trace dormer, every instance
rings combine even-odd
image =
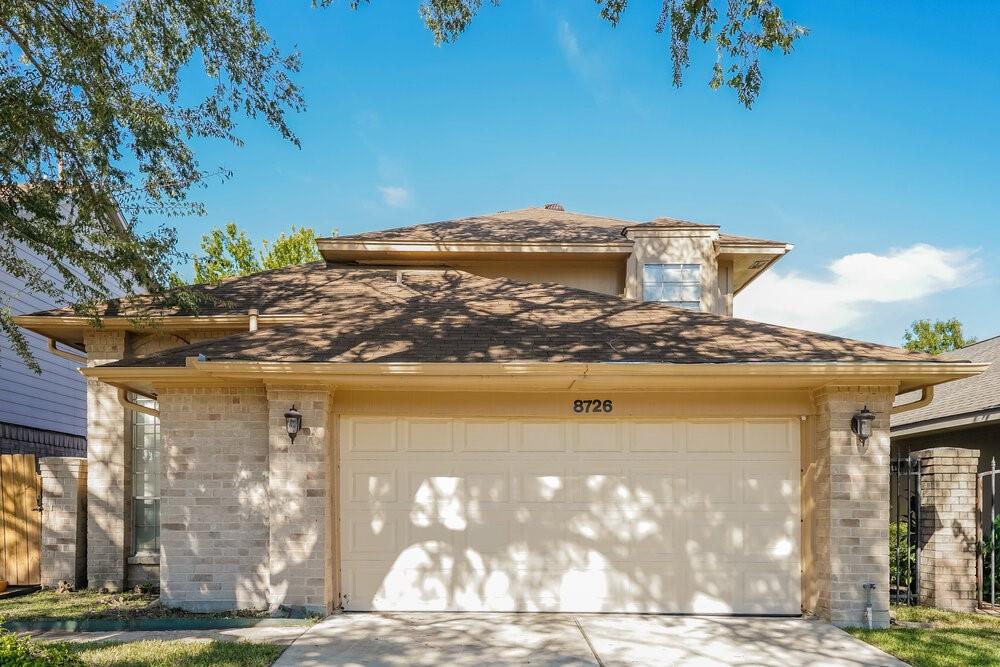
[[[486,277],[505,277],[531,283],[554,283],[639,300],[657,300],[677,306],[731,316],[734,295],[793,247],[788,244],[723,234],[718,227],[662,217],[645,223],[565,211],[561,204],[550,205],[341,237],[317,239],[320,252],[327,261],[386,266],[448,266]]]

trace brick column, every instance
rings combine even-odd
[[[813,485],[815,506],[813,516],[814,561],[812,573],[817,601],[814,613],[837,626],[856,627],[864,623],[866,597],[865,584],[871,582],[877,586],[872,594],[874,627],[889,627],[889,569],[888,546],[889,496],[889,418],[896,386],[827,386],[814,393],[816,409],[813,461],[815,468]],[[877,416],[866,451],[860,451],[855,435],[850,430],[851,417],[866,405]]]
[[[94,379],[87,379],[88,500],[87,569],[88,587],[118,591],[124,586],[129,529],[126,514],[127,500],[131,493],[131,481],[126,469],[127,452],[126,411],[117,400],[117,389]],[[89,366],[95,366],[124,358],[126,345],[125,333],[119,331],[93,330],[84,335]]]
[[[87,459],[73,457],[44,457],[39,461],[42,483],[41,586],[54,587],[63,579],[79,589],[84,585],[86,577],[87,539]]]
[[[328,599],[328,583],[333,574],[331,535],[327,512],[328,466],[328,418],[331,396],[328,388],[313,386],[268,386],[269,524],[270,531],[269,548],[270,606],[274,609],[281,605],[304,608],[323,613],[333,610],[333,600]],[[283,415],[293,404],[303,417],[302,429],[292,444],[289,439]]]
[[[976,574],[977,561],[976,552],[976,502],[979,450],[958,448],[930,448],[912,454],[921,460],[920,492],[921,496],[921,540],[919,596],[921,604],[954,611],[973,611],[977,603]]]

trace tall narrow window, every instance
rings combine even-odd
[[[158,418],[136,411],[132,411],[132,460],[133,482],[132,514],[133,518],[133,552],[137,555],[159,555],[159,518],[160,496],[159,470],[160,454],[160,426]],[[133,396],[132,400],[138,404],[153,408],[157,407],[156,401],[140,396]]]
[[[698,310],[700,306],[702,289],[699,264],[644,264],[643,269],[643,300],[660,302],[675,306]]]

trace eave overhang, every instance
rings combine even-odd
[[[934,433],[972,428],[990,425],[1000,424],[1000,408],[990,408],[966,413],[945,416],[909,423],[897,426],[892,426],[890,430],[892,437],[901,439]]]
[[[154,394],[166,385],[191,385],[279,383],[317,384],[346,389],[398,389],[403,379],[407,390],[461,389],[482,391],[567,390],[597,389],[631,391],[646,389],[680,390],[755,389],[817,389],[827,385],[870,385],[893,386],[898,393],[976,375],[989,368],[984,364],[925,362],[831,362],[698,364],[533,362],[529,363],[321,363],[242,361],[202,361],[189,357],[184,367],[124,367],[102,366],[81,369],[82,374],[118,387]]]
[[[187,331],[233,329],[250,329],[250,314],[227,314],[221,315],[180,316],[175,315],[134,317],[106,316],[101,318],[99,330],[94,328],[94,320],[88,317],[74,316],[25,315],[13,317],[15,324],[29,330],[78,349],[83,349],[84,335],[87,331],[100,330],[151,333],[171,333]],[[300,314],[290,315],[257,315],[258,327],[263,328],[294,324],[307,324],[316,318]]]
[[[577,242],[571,243],[549,242],[466,242],[462,241],[440,242],[393,240],[389,241],[361,240],[343,240],[332,238],[316,240],[322,257],[329,262],[366,261],[455,261],[478,259],[501,259],[518,260],[537,259],[539,255],[582,259],[596,255],[611,258],[617,256],[627,257],[632,251],[632,243],[625,240],[618,242]]]

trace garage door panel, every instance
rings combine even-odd
[[[677,452],[679,437],[677,433],[680,426],[672,420],[633,420],[628,423],[629,440],[628,451],[646,453],[669,452]]]
[[[744,451],[753,452],[787,453],[792,451],[793,446],[797,446],[796,435],[793,430],[797,424],[786,419],[746,419],[744,426]]]
[[[780,431],[797,438],[797,422],[767,419],[748,427],[749,420],[610,420],[595,422],[541,419],[361,418],[345,416],[342,420],[342,568],[347,610],[583,611],[673,613],[797,613],[799,566],[797,441],[790,451],[742,451],[774,440]],[[390,444],[375,443],[377,436],[391,440]]]
[[[594,452],[610,453],[624,451],[624,438],[623,427],[619,421],[601,421],[582,424],[570,424],[570,442],[572,451],[589,453]]]
[[[348,500],[354,503],[359,503],[367,506],[396,503],[400,495],[398,491],[398,478],[396,466],[390,463],[382,465],[375,465],[371,464],[353,467],[344,474],[349,491]]]
[[[521,427],[515,430],[519,436],[517,440],[517,450],[524,452],[566,452],[567,424],[561,420],[523,420],[515,425]]]
[[[354,418],[349,422],[352,432],[348,442],[349,452],[396,452],[397,448],[396,420],[392,418],[373,417],[375,418]]]
[[[413,452],[449,452],[453,450],[453,420],[449,419],[417,418],[400,420],[404,451]]]
[[[698,463],[687,463],[684,491],[681,502],[686,509],[697,510],[711,510],[736,505],[739,501],[737,490],[740,468],[737,462],[714,462],[708,466]]]
[[[458,450],[464,452],[509,452],[511,448],[511,424],[510,420],[486,419],[467,419],[465,420],[455,420]]]
[[[692,420],[686,423],[686,435],[685,439],[686,451],[692,453],[731,453],[737,451],[737,442],[739,433],[737,424],[729,420]]]

